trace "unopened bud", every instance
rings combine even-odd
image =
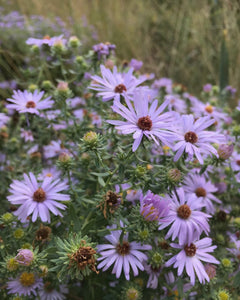
[[[167,173],[167,178],[168,178],[170,182],[174,183],[178,183],[181,179],[182,176],[180,170],[176,168],[172,168],[174,169],[170,169]]]
[[[229,145],[225,144],[221,144],[219,147],[217,153],[218,151],[219,158],[223,159],[224,160],[228,159],[232,154],[233,152],[234,147],[233,144]]]
[[[81,44],[80,40],[75,36],[71,36],[69,40],[69,46],[73,48],[76,48],[80,46]]]
[[[28,87],[28,90],[31,92],[33,92],[38,89],[38,86],[34,84],[30,84]]]

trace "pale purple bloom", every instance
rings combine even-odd
[[[145,136],[149,139],[153,139],[156,144],[159,144],[158,140],[167,145],[171,147],[174,140],[174,134],[168,130],[172,127],[171,123],[174,117],[173,112],[162,113],[168,104],[168,101],[166,101],[158,108],[158,100],[154,100],[149,107],[149,97],[147,93],[141,92],[141,90],[134,93],[133,101],[134,107],[130,101],[127,97],[125,99],[127,107],[120,103],[120,101],[114,101],[114,105],[112,107],[113,111],[117,113],[128,121],[110,120],[106,121],[111,124],[116,125],[116,129],[121,131],[122,134],[129,134],[133,133],[134,142],[132,148],[132,152],[136,151],[140,144],[142,140],[143,136]]]
[[[34,138],[32,132],[29,130],[25,130],[21,128],[21,136],[24,140],[26,142],[30,141],[34,141]]]
[[[203,91],[207,93],[209,93],[212,89],[212,84],[207,84],[203,86]]]
[[[38,278],[36,274],[33,273],[23,272],[20,276],[7,282],[8,295],[9,294],[17,294],[20,296],[33,296],[31,295],[37,296],[37,294],[36,289],[44,287],[43,286],[43,282],[42,278]],[[26,275],[27,277],[26,284],[24,284],[24,281]],[[31,276],[31,283],[29,277],[29,276]]]
[[[59,290],[55,289],[49,289],[48,286],[44,287],[38,291],[39,296],[41,300],[65,300],[66,298],[67,297],[63,294],[68,294],[69,291],[66,285],[64,284],[59,286]]]
[[[41,39],[33,38],[29,38],[26,42],[27,45],[34,45],[40,47],[45,44],[45,45],[52,46],[56,43],[59,42],[60,42],[64,45],[66,44],[67,40],[63,38],[63,35],[61,35],[59,36],[53,37],[45,36]]]
[[[166,200],[169,201],[169,212],[167,216],[162,218],[159,223],[159,230],[163,229],[170,225],[172,225],[168,232],[165,238],[172,237],[172,241],[178,238],[180,244],[191,243],[194,236],[200,237],[203,230],[207,235],[210,230],[208,220],[211,216],[199,210],[205,205],[200,201],[198,201],[197,197],[193,194],[185,194],[183,188],[178,188],[176,192],[171,195],[173,196],[166,196]]]
[[[184,189],[187,194],[195,194],[200,202],[203,203],[206,208],[206,212],[212,215],[215,211],[215,207],[214,207],[212,202],[221,203],[221,202],[213,193],[217,192],[218,189],[212,184],[210,180],[207,179],[203,176],[196,174],[190,174],[184,179],[183,186]]]
[[[14,180],[10,187],[9,191],[11,195],[7,197],[8,201],[15,205],[21,205],[14,213],[22,223],[26,222],[28,216],[32,215],[32,222],[36,222],[38,215],[42,222],[50,222],[50,211],[55,215],[63,216],[59,210],[60,209],[64,209],[67,207],[58,201],[70,201],[70,195],[60,193],[61,191],[69,189],[65,181],[61,181],[60,179],[55,179],[52,177],[45,177],[43,182],[37,182],[36,178],[30,171],[29,175],[24,174],[24,181]]]
[[[141,70],[141,68],[143,64],[143,62],[135,59],[131,59],[130,64],[129,62],[130,67],[134,68],[135,71],[138,71],[140,68]]]
[[[21,249],[17,251],[19,252],[18,253],[16,257],[15,258],[15,259],[20,265],[29,266],[32,262],[34,258],[34,254],[31,250],[27,249]]]
[[[26,90],[22,92],[23,91],[17,90],[19,91],[14,91],[13,98],[9,98],[7,99],[8,101],[14,103],[12,104],[8,104],[7,103],[6,108],[10,109],[14,109],[18,111],[20,113],[26,113],[26,112],[39,115],[39,110],[43,110],[46,109],[51,108],[54,102],[54,101],[50,100],[51,97],[45,98],[47,99],[42,99],[44,95],[44,91],[40,92],[36,90],[32,93]]]
[[[9,120],[10,118],[6,115],[4,113],[0,113],[0,128],[6,125],[6,124]]]
[[[114,44],[106,43],[101,43],[94,45],[92,48],[95,53],[97,53],[99,61],[103,56],[105,58],[112,53],[113,53],[116,47]]]
[[[138,202],[142,196],[142,190],[138,190],[128,189],[127,191],[126,200],[130,201],[131,202],[135,205],[137,200]]]
[[[141,195],[140,200],[140,212],[143,217],[148,221],[158,221],[162,218],[166,217],[169,213],[169,209],[168,205],[169,203],[166,199],[162,198],[158,195],[153,194],[149,189],[145,196]]]
[[[205,284],[205,281],[210,281],[209,277],[205,270],[204,266],[201,261],[217,264],[220,262],[207,252],[213,252],[217,246],[212,246],[212,239],[206,237],[200,240],[196,240],[189,245],[188,244],[182,245],[175,244],[173,243],[169,245],[174,248],[182,250],[165,263],[165,266],[168,267],[174,264],[173,267],[178,269],[178,276],[182,275],[184,267],[190,279],[191,284],[194,285],[195,283],[195,272],[201,284]]]
[[[226,160],[232,155],[234,149],[234,145],[232,144],[228,145],[230,144],[221,144],[220,146],[219,144],[218,152],[219,158]]]
[[[43,147],[44,151],[44,156],[46,159],[51,158],[58,156],[62,153],[64,152],[68,152],[68,150],[62,146],[60,139],[59,141],[50,141],[52,142],[48,145]],[[63,125],[66,126],[66,125],[67,124]]]
[[[112,99],[120,99],[120,95],[125,95],[132,96],[134,91],[136,87],[142,83],[144,79],[140,80],[133,76],[133,68],[130,68],[127,73],[118,73],[116,65],[113,69],[113,73],[108,69],[102,65],[99,67],[101,68],[102,78],[96,75],[91,77],[93,81],[89,88],[98,91],[97,96],[102,96],[102,101],[108,101]]]
[[[158,89],[158,90],[162,88],[165,88],[167,94],[171,94],[172,92],[172,80],[169,78],[161,78],[159,79],[154,81],[152,85],[153,90],[154,89]]]
[[[175,151],[177,151],[173,160],[177,162],[184,152],[188,154],[189,159],[192,159],[195,155],[198,160],[200,164],[203,164],[203,159],[202,154],[210,155],[214,154],[214,155],[218,156],[217,151],[211,144],[214,143],[221,143],[225,141],[225,137],[223,135],[216,132],[203,130],[205,129],[213,124],[215,120],[208,117],[204,117],[200,118],[195,121],[193,115],[184,115],[180,117],[178,127],[176,127],[176,143],[173,149]]]
[[[234,151],[231,157],[231,166],[234,171],[240,171],[240,153],[236,152],[237,151]]]
[[[153,268],[151,265],[144,262],[144,268],[146,272],[147,272],[149,276],[147,284],[147,286],[145,287],[155,289],[158,287],[158,279],[160,274],[162,270],[162,267],[158,268]]]
[[[233,86],[227,86],[226,88],[225,86],[225,91],[227,91],[232,95],[230,96],[234,97],[237,91],[237,89],[232,87]]]
[[[186,113],[187,109],[186,101],[180,99],[179,95],[169,95],[169,94],[165,96],[165,100],[167,100],[169,101],[168,108],[169,110],[173,110],[179,113]]]
[[[153,248],[149,245],[141,245],[141,243],[133,242],[128,242],[128,232],[123,237],[122,243],[120,243],[120,237],[122,233],[122,230],[113,230],[110,234],[105,236],[105,239],[111,243],[109,244],[102,244],[97,246],[98,253],[102,256],[98,258],[98,261],[101,261],[98,266],[98,269],[102,269],[105,271],[114,264],[112,274],[116,274],[116,277],[119,278],[123,270],[126,280],[130,280],[130,266],[133,271],[134,276],[138,276],[138,269],[144,270],[143,262],[148,260],[147,255],[138,250],[150,250]],[[111,228],[116,229],[116,225]]]
[[[192,104],[191,111],[193,112],[196,118],[207,116],[211,117],[215,119],[215,123],[217,123],[217,125],[221,124],[223,120],[224,122],[227,120],[228,116],[226,113],[222,112],[223,111],[219,108],[210,104],[211,103],[204,103],[198,100],[196,100],[192,102]]]

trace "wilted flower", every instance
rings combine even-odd
[[[16,257],[15,258],[16,261],[21,265],[29,266],[32,262],[34,258],[34,254],[31,250],[27,249],[21,249],[17,251],[19,252],[18,253]]]

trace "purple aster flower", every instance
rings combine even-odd
[[[195,272],[201,284],[206,282],[204,281],[210,281],[209,277],[201,261],[210,263],[219,264],[219,261],[217,260],[211,255],[207,252],[212,252],[218,246],[212,246],[212,239],[206,237],[200,240],[196,240],[190,244],[180,245],[173,243],[169,245],[174,248],[181,249],[181,251],[165,263],[165,266],[168,267],[174,264],[173,267],[178,269],[178,276],[182,275],[184,268],[190,278],[191,284],[194,285],[195,283]]]
[[[113,54],[116,47],[114,44],[106,43],[100,43],[98,44],[97,44],[92,47],[94,52],[97,53],[99,61],[102,57],[105,58],[113,52]]]
[[[203,86],[203,91],[207,93],[211,92],[212,88],[212,84],[207,84]]]
[[[229,116],[225,113],[219,108],[214,106],[209,103],[203,103],[200,101],[196,99],[195,101],[192,101],[192,105],[191,110],[194,114],[196,118],[202,117],[203,116],[207,116],[211,117],[215,119],[215,125],[218,125],[222,123],[222,121],[227,121],[228,117]]]
[[[9,120],[10,118],[3,113],[0,113],[0,128],[4,126]]]
[[[132,268],[134,276],[138,276],[138,269],[144,270],[143,262],[148,260],[147,255],[138,250],[150,250],[153,248],[149,245],[142,245],[136,242],[128,242],[128,232],[123,237],[122,243],[120,241],[120,237],[122,233],[122,230],[113,230],[110,234],[105,236],[105,239],[111,243],[109,244],[102,244],[97,246],[98,252],[102,256],[98,258],[98,261],[101,261],[98,266],[98,270],[103,268],[103,271],[106,271],[110,266],[114,264],[112,274],[116,274],[116,277],[119,278],[123,270],[126,279],[129,280],[130,278],[130,267]],[[111,228],[115,229],[117,226],[115,225]]]
[[[159,230],[163,229],[170,225],[171,227],[166,235],[166,239],[172,236],[172,240],[178,239],[180,244],[191,243],[194,236],[200,237],[203,230],[207,235],[210,230],[208,220],[211,216],[199,210],[205,205],[200,201],[199,202],[195,195],[191,194],[185,194],[183,188],[179,188],[171,197],[167,196],[166,198],[169,202],[169,214],[161,219],[159,223]]]
[[[132,96],[135,88],[142,83],[145,79],[140,80],[133,76],[133,68],[130,68],[127,73],[118,73],[116,65],[113,68],[113,74],[109,69],[105,68],[102,64],[100,67],[101,68],[102,78],[96,75],[91,77],[93,81],[89,88],[98,91],[97,96],[102,96],[102,101],[108,101],[112,99],[120,99],[120,95],[125,95]]]
[[[65,284],[59,286],[59,290],[52,288],[51,283],[52,282],[46,282],[44,285],[43,289],[40,289],[38,292],[38,294],[41,300],[65,300],[66,298],[67,297],[63,294],[68,294],[68,290],[69,291],[66,285],[63,285]]]
[[[39,115],[39,111],[37,110],[42,110],[46,109],[51,108],[54,102],[54,101],[50,100],[51,97],[42,100],[43,94],[44,96],[44,91],[40,92],[39,93],[37,89],[32,93],[26,90],[23,92],[19,90],[17,91],[13,91],[14,93],[13,98],[6,99],[14,104],[9,104],[5,106],[9,109],[15,109],[20,113],[24,113],[26,112]]]
[[[25,130],[21,128],[21,135],[20,135],[24,140],[25,142],[30,141],[34,141],[34,138],[32,132],[29,130]]]
[[[28,38],[26,42],[27,45],[34,45],[40,47],[45,44],[48,45],[49,45],[51,39],[50,36],[47,35],[45,36],[41,39],[33,38]]]
[[[215,211],[215,209],[212,202],[213,201],[217,203],[221,203],[221,202],[217,197],[213,195],[213,193],[217,192],[218,189],[208,180],[203,176],[196,174],[188,174],[190,175],[186,177],[184,181],[183,186],[184,189],[187,194],[195,194],[199,200],[200,201],[201,201],[206,208],[206,212],[212,215]]]
[[[187,109],[187,105],[186,105],[185,101],[179,98],[179,95],[166,95],[165,98],[165,100],[169,100],[168,108],[169,110],[173,110],[179,113],[186,113]]]
[[[37,297],[36,289],[44,287],[43,286],[43,282],[42,278],[38,278],[35,273],[23,272],[20,276],[15,279],[12,279],[9,281],[7,283],[8,294],[17,294],[20,296],[32,296],[32,294]]]
[[[140,200],[140,197],[142,197],[142,190],[138,190],[128,189],[127,191],[126,200],[130,201],[134,205],[137,203],[135,202]]]
[[[231,166],[234,171],[240,171],[240,153],[236,152],[237,151],[234,151],[231,157]]]
[[[15,258],[15,259],[20,265],[29,266],[32,262],[34,258],[34,254],[31,250],[27,249],[21,249],[17,251],[19,252],[18,253],[16,257]]]
[[[162,198],[158,195],[153,194],[149,189],[145,196],[141,195],[140,200],[140,212],[143,217],[148,221],[152,221],[156,220],[158,221],[162,218],[166,217],[167,216],[169,212],[169,208],[168,206],[169,202],[165,199]]]
[[[38,183],[35,176],[30,172],[29,175],[24,174],[24,181],[14,180],[10,187],[9,191],[12,195],[7,197],[8,201],[15,205],[22,205],[13,213],[18,217],[21,222],[26,222],[28,216],[32,214],[32,220],[34,223],[39,215],[42,222],[50,222],[50,211],[55,215],[63,216],[59,210],[60,209],[64,209],[67,207],[58,201],[70,201],[70,196],[66,194],[61,194],[60,192],[69,188],[65,181],[60,183],[60,179],[53,179],[53,177],[45,177],[42,183]]]
[[[113,111],[119,114],[128,121],[110,120],[106,121],[111,124],[116,125],[116,129],[121,131],[123,135],[133,133],[134,142],[132,148],[132,152],[136,151],[140,144],[142,140],[143,136],[145,136],[149,139],[153,139],[155,143],[159,145],[158,138],[162,143],[171,147],[174,140],[174,134],[168,130],[172,127],[171,123],[173,119],[173,112],[162,113],[168,104],[168,101],[166,101],[159,107],[157,107],[158,103],[158,100],[154,100],[149,108],[149,99],[148,94],[141,91],[141,90],[134,93],[133,101],[134,107],[130,101],[127,97],[125,99],[127,107],[120,103],[120,101],[114,101],[114,105],[112,107]]]
[[[171,94],[172,92],[172,80],[168,78],[161,78],[159,79],[154,81],[153,85],[152,86],[153,89],[157,89],[158,90],[162,88],[165,88],[166,92],[166,93]]]
[[[148,282],[146,287],[149,288],[156,289],[158,286],[158,279],[160,274],[162,270],[162,267],[158,268],[153,268],[151,265],[144,262],[144,267],[145,271],[149,274]]]
[[[212,154],[218,156],[217,151],[210,143],[221,143],[225,141],[225,136],[216,132],[207,131],[203,130],[212,125],[216,121],[208,117],[204,117],[200,118],[195,121],[193,115],[184,115],[180,117],[180,123],[176,130],[176,140],[177,142],[172,150],[177,151],[173,160],[176,161],[181,157],[184,152],[188,154],[188,155],[191,160],[195,154],[200,164],[203,164],[203,159],[201,154],[211,155]]]
[[[130,64],[129,62],[130,67],[134,68],[135,71],[138,71],[140,68],[141,70],[141,68],[143,64],[143,62],[135,59],[131,59]]]

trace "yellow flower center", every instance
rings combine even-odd
[[[23,272],[22,275],[21,275],[19,280],[22,285],[28,287],[34,284],[35,282],[35,278],[33,273]]]
[[[218,299],[221,300],[228,300],[229,298],[228,294],[226,292],[222,291],[218,293]]]
[[[213,111],[213,106],[209,105],[208,104],[205,108],[205,111],[209,113],[212,113]]]

